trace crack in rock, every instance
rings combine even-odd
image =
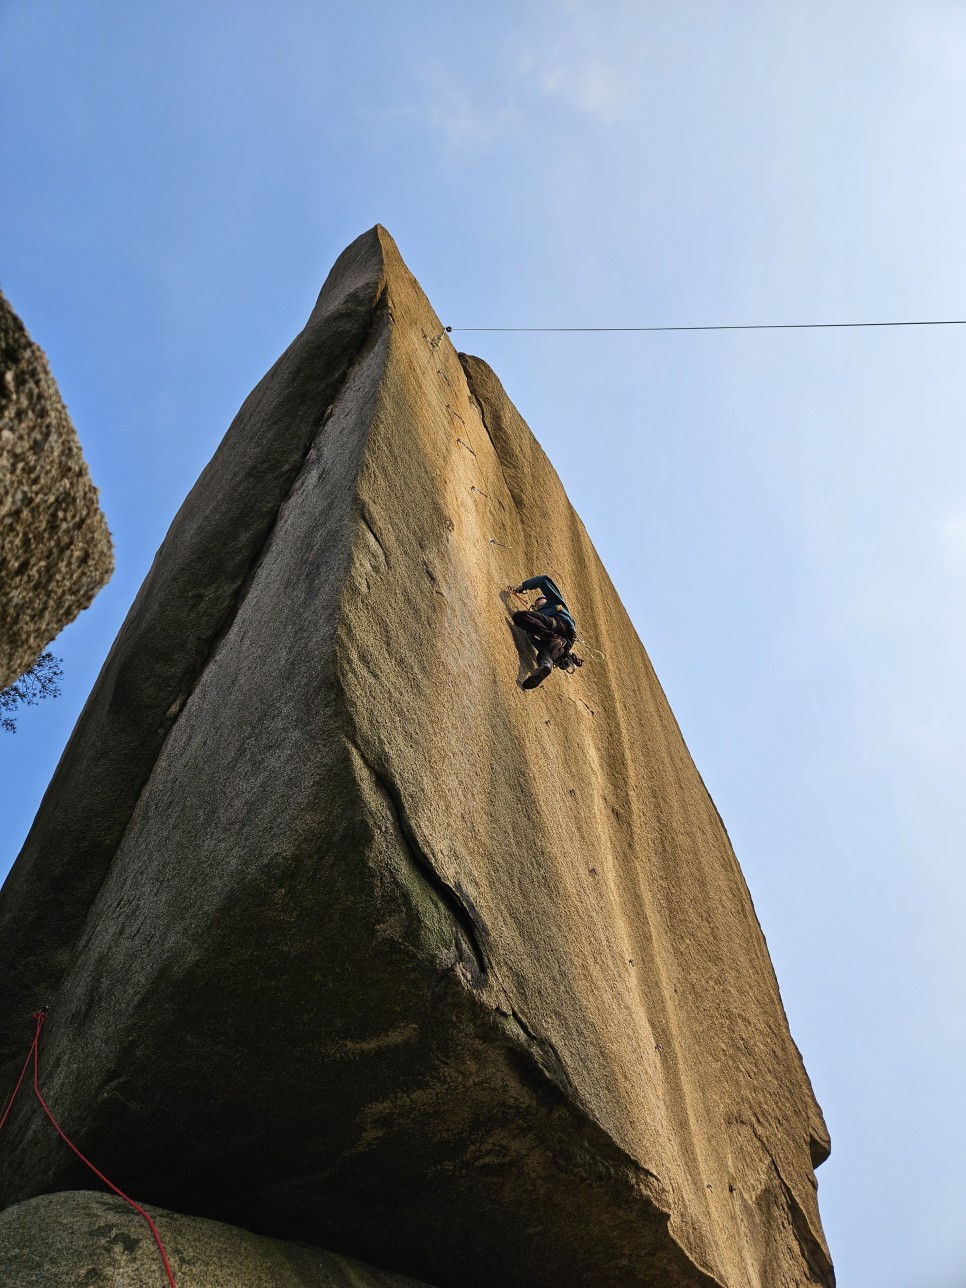
[[[488,967],[481,939],[484,927],[467,893],[457,885],[450,885],[441,875],[420,842],[409,820],[399,789],[391,779],[375,767],[356,743],[352,742],[352,746],[387,800],[396,826],[413,866],[450,914],[455,924],[455,937],[458,961],[465,967],[474,988],[481,989],[487,984]]]

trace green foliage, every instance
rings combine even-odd
[[[0,693],[0,729],[9,733],[16,733],[16,718],[12,714],[18,707],[37,705],[42,699],[59,697],[61,690],[58,682],[63,674],[61,660],[48,651],[41,654],[34,666]]]

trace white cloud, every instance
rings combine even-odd
[[[575,50],[565,55],[558,52],[551,62],[538,71],[538,82],[545,95],[559,98],[605,125],[613,125],[625,114],[626,98],[617,69],[596,58],[588,62]]]
[[[505,138],[519,128],[518,113],[512,98],[507,92],[494,94],[492,84],[472,82],[475,94],[468,92],[466,79],[442,63],[426,62],[412,68],[413,84],[405,101],[392,104],[367,104],[361,109],[368,127],[399,128],[411,137],[413,130],[426,129],[449,147],[462,152],[472,152]]]
[[[966,65],[966,11],[959,5],[950,2],[923,6],[911,6],[900,10],[896,31],[898,46],[916,61],[925,72],[942,76],[956,83],[960,82]]]
[[[458,93],[450,86],[444,100],[431,102],[428,107],[428,117],[431,124],[452,147],[468,150],[490,144],[508,133],[513,126],[514,112],[511,103],[506,102],[496,109],[480,104],[473,104],[466,95]]]
[[[946,519],[941,526],[941,535],[947,551],[958,558],[966,558],[966,515],[957,515]]]

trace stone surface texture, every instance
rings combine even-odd
[[[762,933],[727,836],[630,621],[551,465],[488,366],[456,352],[387,233],[378,227],[355,241],[334,266],[306,328],[250,396],[175,521],[104,667],[0,900],[2,1052],[11,1084],[29,1044],[37,1005],[53,1007],[41,1043],[41,1086],[62,1122],[114,1181],[143,1200],[346,1252],[447,1288],[590,1285],[600,1288],[786,1288],[834,1282],[819,1219],[813,1167],[829,1152],[825,1125],[788,1027]],[[525,693],[502,588],[538,571],[554,576],[596,652],[581,671]],[[0,1145],[0,1192],[7,1203],[87,1182],[29,1099],[20,1098]]]
[[[112,1195],[83,1192],[63,1192],[30,1200],[0,1213],[0,1281],[4,1288],[160,1288],[168,1281],[156,1243],[146,1222],[124,1201]],[[268,1239],[222,1223],[148,1207],[162,1240],[178,1288],[430,1288],[408,1277],[379,1271],[358,1261],[299,1244]]]
[[[32,340],[4,296],[0,292],[0,688],[4,688],[32,666],[47,644],[85,608],[114,571],[110,536],[77,437],[41,349]]]

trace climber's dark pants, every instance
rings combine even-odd
[[[533,610],[513,612],[512,617],[514,625],[527,634],[531,644],[537,652],[537,665],[541,666],[547,663],[554,665],[567,649],[568,641],[561,636],[552,633],[552,625],[547,616]]]

